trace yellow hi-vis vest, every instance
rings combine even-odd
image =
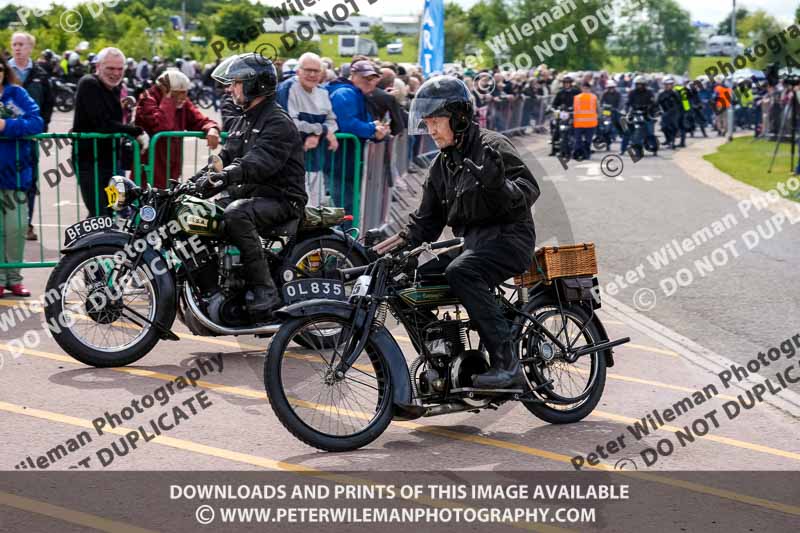
[[[597,97],[592,93],[582,93],[575,96],[573,104],[574,114],[574,128],[594,128],[598,126]]]
[[[691,105],[690,105],[688,92],[682,85],[677,85],[674,90],[679,94],[681,98],[684,111],[688,111],[691,109]]]

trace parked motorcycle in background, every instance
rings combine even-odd
[[[50,83],[55,99],[55,106],[57,110],[65,113],[73,111],[75,103],[76,84],[62,81],[57,78],[51,78]]]

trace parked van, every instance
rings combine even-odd
[[[355,55],[376,56],[378,55],[378,47],[376,42],[370,39],[361,36],[339,35],[338,55],[351,57]]]
[[[743,53],[744,47],[740,45],[733,36],[717,35],[709,38],[707,45],[707,53],[711,56],[735,56]]]

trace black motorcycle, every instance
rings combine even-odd
[[[188,92],[188,97],[190,100],[204,109],[208,109],[212,107],[215,99],[214,89],[213,88],[198,82],[193,82]]]
[[[48,297],[45,314],[56,342],[75,359],[96,367],[125,366],[143,357],[161,340],[179,340],[171,329],[176,315],[197,336],[242,335],[272,336],[281,325],[277,320],[263,321],[250,316],[245,305],[245,274],[238,249],[224,241],[222,205],[195,197],[195,184],[172,181],[172,189],[140,188],[126,178],[115,176],[106,190],[111,207],[127,216],[122,225],[111,217],[93,217],[67,228],[62,258],[51,274],[47,284]],[[282,289],[286,304],[310,298],[341,295],[334,293],[347,289],[338,283],[334,289],[326,278],[338,277],[338,269],[367,264],[367,252],[349,235],[334,226],[350,219],[341,208],[309,208],[300,216],[261,234],[264,249],[276,286]],[[317,331],[297,340],[305,346],[326,342]],[[313,281],[297,289],[297,279]]]
[[[600,307],[599,298],[593,294],[597,281],[592,276],[559,279],[526,287],[523,283],[498,287],[495,294],[507,320],[513,324],[512,338],[525,375],[526,386],[513,389],[479,389],[472,387],[472,376],[490,369],[488,354],[441,273],[425,274],[418,267],[438,259],[433,250],[449,251],[461,246],[460,238],[381,257],[367,266],[342,270],[342,283],[357,278],[349,298],[319,299],[288,306],[279,312],[285,322],[271,342],[264,368],[265,387],[274,413],[293,436],[314,447],[328,451],[349,451],[365,446],[382,434],[392,420],[406,420],[465,411],[495,409],[509,401],[519,401],[534,415],[550,423],[575,423],[591,413],[603,394],[607,367],[614,365],[611,348],[630,341],[628,337],[610,342],[595,310]],[[403,325],[419,357],[409,367],[402,351],[384,323],[389,313]],[[336,336],[325,335],[326,343],[318,342],[309,350],[290,349],[291,342],[334,331]]]
[[[592,142],[594,149],[598,151],[610,149],[613,142],[614,133],[613,114],[614,108],[608,104],[603,104],[602,110],[597,130]]]
[[[551,141],[551,153],[563,159],[571,159],[574,147],[573,130],[573,113],[572,108],[566,108],[564,109],[553,109],[550,123]]]
[[[56,109],[62,112],[71,112],[75,106],[75,100],[76,84],[62,81],[56,78],[51,78],[51,89],[54,95]]]
[[[646,150],[657,156],[660,145],[658,138],[654,135],[648,134],[648,124],[654,121],[656,117],[649,114],[646,110],[634,109],[628,114],[627,121],[627,127],[631,129],[631,148],[639,158],[643,157]]]

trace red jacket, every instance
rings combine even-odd
[[[188,98],[181,109],[176,108],[171,98],[165,98],[158,87],[152,87],[141,95],[136,107],[135,124],[143,128],[151,138],[158,132],[167,131],[202,131],[206,133],[213,128],[220,129],[216,122],[202,114]],[[182,138],[161,139],[154,148],[151,143],[150,150],[156,149],[154,172],[154,186],[158,188],[166,188],[167,172],[167,146],[170,146],[170,178],[177,179],[182,173]]]

